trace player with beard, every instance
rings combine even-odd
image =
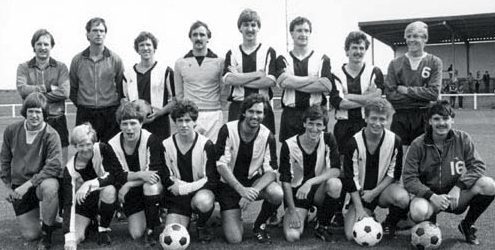
[[[226,85],[231,86],[231,90],[228,99],[230,101],[228,121],[239,120],[240,108],[243,99],[253,93],[259,93],[270,99],[274,96],[271,87],[276,86],[276,54],[274,49],[258,41],[258,33],[261,27],[260,17],[256,11],[249,9],[244,9],[241,13],[238,19],[237,26],[239,31],[242,35],[243,40],[241,45],[228,51],[225,58],[224,77],[224,81]],[[267,110],[262,124],[269,128],[272,133],[275,134],[275,121],[272,107],[268,105]]]
[[[177,127],[177,132],[154,147],[151,152],[151,160],[150,169],[159,171],[163,185],[166,188],[164,200],[168,211],[165,224],[178,223],[188,228],[192,213],[197,213],[199,216],[196,222],[197,236],[198,240],[202,242],[209,242],[212,238],[210,230],[206,227],[206,223],[213,211],[215,198],[213,191],[219,178],[216,169],[216,158],[214,144],[206,137],[198,133],[194,129],[198,115],[198,108],[193,102],[185,100],[177,102],[177,105],[172,109],[171,116]]]
[[[273,135],[268,128],[261,124],[267,108],[267,99],[259,94],[252,94],[244,100],[241,106],[241,116],[240,120],[228,122],[220,130],[216,146],[216,151],[218,155],[217,170],[221,178],[218,185],[216,197],[220,204],[223,230],[226,240],[230,243],[241,243],[243,234],[243,227],[241,217],[241,208],[245,208],[250,202],[260,199],[264,199],[260,212],[254,223],[253,233],[260,243],[271,243],[271,237],[266,228],[265,222],[275,211],[281,203],[283,198],[283,192],[280,186],[276,181],[277,173],[276,143]]]
[[[340,173],[340,157],[335,139],[331,133],[324,133],[328,119],[328,114],[320,105],[314,105],[306,110],[303,117],[305,132],[300,135],[296,135],[286,140],[282,145],[280,156],[280,178],[284,192],[286,211],[284,217],[284,235],[287,241],[291,242],[299,240],[304,230],[304,226],[309,209],[315,204],[318,208],[317,212],[318,224],[315,230],[315,235],[325,241],[331,241],[330,221],[338,206],[338,199],[341,193],[342,184],[338,177]]]
[[[466,132],[452,128],[455,115],[448,101],[442,100],[435,103],[430,107],[427,114],[429,125],[425,133],[412,142],[406,157],[403,173],[404,186],[409,193],[414,196],[410,204],[410,216],[412,220],[418,223],[422,221],[429,220],[436,223],[436,215],[443,211],[460,215],[469,207],[464,219],[458,226],[459,231],[464,235],[467,243],[475,245],[481,244],[477,238],[474,224],[481,214],[487,209],[494,199],[495,195],[495,181],[490,177],[486,176],[486,167],[475,148],[472,138]]]
[[[367,125],[364,120],[364,107],[367,101],[381,96],[384,80],[382,72],[379,68],[364,62],[364,57],[370,44],[366,35],[360,31],[354,31],[349,33],[345,41],[345,49],[348,62],[342,65],[343,66],[333,72],[335,76],[332,90],[330,93],[330,102],[335,109],[335,118],[337,121],[334,127],[334,135],[339,147],[339,151],[343,158],[344,147],[354,135],[357,132]],[[340,202],[340,206],[331,225],[338,227],[343,226],[343,222],[342,209],[345,192],[343,192]]]
[[[159,232],[157,228],[160,224],[159,217],[159,207],[163,187],[158,172],[149,169],[150,159],[150,147],[155,143],[159,143],[159,139],[148,131],[142,128],[142,124],[146,113],[144,112],[145,108],[140,102],[124,102],[118,109],[116,115],[116,119],[120,126],[121,131],[107,142],[111,147],[117,158],[120,166],[119,170],[114,173],[116,180],[116,185],[118,192],[118,199],[123,206],[123,210],[128,219],[128,226],[130,235],[134,240],[144,236],[145,246],[153,246],[157,241]]]

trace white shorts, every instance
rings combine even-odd
[[[222,109],[217,111],[201,111],[199,112],[195,130],[203,135],[207,137],[214,143],[216,143],[218,133],[221,127],[224,123],[223,114]]]

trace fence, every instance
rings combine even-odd
[[[480,109],[495,108],[495,93],[474,93],[472,94],[441,94],[439,99],[447,99],[453,96],[457,97],[461,96],[465,98],[463,98],[464,108],[469,107],[475,110]],[[11,117],[13,118],[18,116],[22,104],[0,104],[0,117]],[[65,106],[66,114],[75,114],[76,108],[71,101],[66,101]],[[281,99],[280,97],[274,97],[270,102],[274,109],[280,109],[281,107],[280,103]],[[327,96],[327,107],[329,104]]]

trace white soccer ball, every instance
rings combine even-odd
[[[441,231],[439,227],[433,223],[429,221],[424,221],[414,226],[411,230],[411,244],[418,249],[433,249],[437,248],[441,245],[442,239]]]
[[[355,223],[353,229],[353,237],[356,242],[357,243],[362,246],[373,246],[380,242],[383,236],[383,230],[381,224],[371,217],[366,217],[361,220]]]
[[[307,222],[309,223],[314,222],[317,218],[316,219],[317,212],[317,208],[316,206],[312,206],[308,211],[307,218]]]
[[[190,237],[188,232],[186,228],[180,224],[176,223],[173,223],[166,226],[163,231],[160,235],[159,239],[163,249],[168,250],[180,250],[185,249],[189,246],[190,242]]]

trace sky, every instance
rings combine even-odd
[[[30,42],[33,33],[40,28],[45,28],[53,34],[56,44],[52,51],[52,57],[63,62],[69,67],[73,56],[90,45],[86,39],[85,23],[92,17],[102,17],[106,20],[108,28],[105,45],[122,57],[125,67],[130,68],[140,60],[133,47],[133,41],[142,30],[152,32],[159,40],[156,59],[172,67],[177,59],[187,53],[192,47],[188,34],[189,26],[198,19],[210,25],[212,36],[209,46],[218,56],[224,57],[227,51],[240,43],[243,39],[237,28],[237,20],[240,13],[244,8],[250,8],[257,11],[261,18],[261,28],[258,40],[273,47],[278,52],[286,51],[292,44],[286,28],[289,21],[298,16],[308,17],[313,23],[313,31],[310,42],[313,49],[326,53],[331,59],[332,67],[339,67],[346,59],[344,51],[344,40],[349,31],[358,30],[358,22],[408,18],[415,18],[483,13],[495,12],[495,5],[492,0],[455,1],[451,0],[417,0],[413,1],[395,0],[355,0],[351,1],[339,0],[173,0],[46,0],[42,1],[26,0],[2,0],[0,11],[0,71],[0,89],[15,89],[16,71],[18,64],[30,60],[34,55]],[[384,70],[394,55],[391,49],[377,41],[375,45],[375,64]],[[371,51],[368,51],[367,60],[371,61]]]

